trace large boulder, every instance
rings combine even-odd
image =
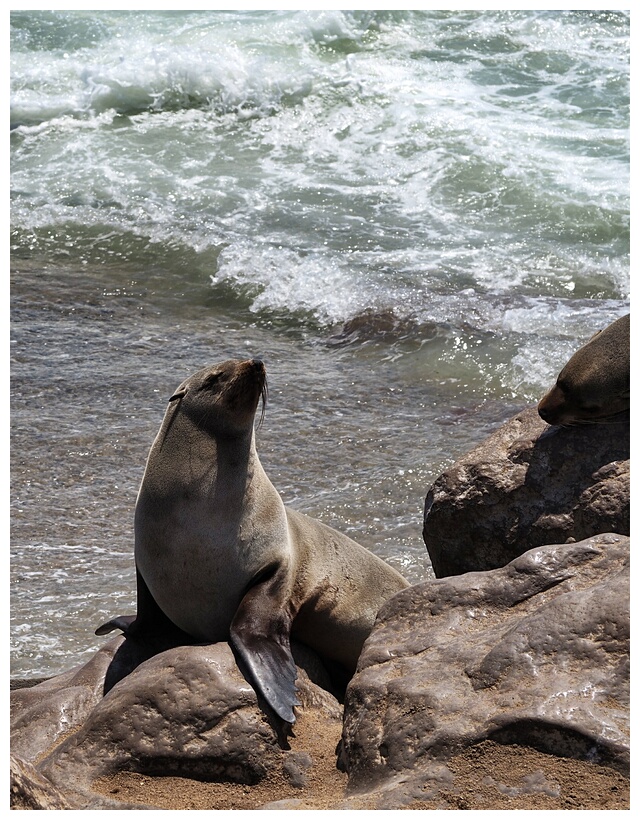
[[[549,427],[539,416],[535,408],[528,408],[511,419],[486,440],[457,461],[434,482],[426,497],[423,535],[436,577],[497,568],[533,547],[577,541],[605,532],[630,533],[629,459],[630,455],[629,422],[563,428]]]
[[[397,808],[416,800],[424,801],[456,781],[449,762],[469,748],[485,743],[522,745],[558,757],[599,763],[627,775],[629,763],[629,538],[607,533],[577,543],[539,547],[523,554],[503,568],[427,581],[396,594],[381,610],[376,624],[363,649],[356,674],[347,688],[341,758],[349,776],[349,792],[387,795],[377,807]]]
[[[138,804],[114,800],[95,789],[95,782],[121,772],[136,772],[150,775],[187,777],[201,780],[253,784],[272,778],[294,785],[304,779],[304,771],[314,764],[307,755],[285,750],[277,728],[259,706],[255,692],[240,673],[228,643],[180,647],[162,653],[145,662],[102,697],[102,688],[108,663],[123,642],[121,637],[112,641],[86,665],[30,689],[12,692],[12,751],[16,757],[14,799],[16,807],[54,807],[80,809],[151,808],[143,798]],[[329,692],[313,683],[305,670],[299,667],[298,687],[302,710],[320,712],[323,722],[341,726],[341,706]],[[298,645],[293,654],[316,678],[324,671],[311,652]]]

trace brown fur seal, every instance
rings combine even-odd
[[[630,403],[630,315],[626,315],[596,334],[572,356],[559,375],[555,386],[543,397],[538,406],[538,411],[543,420],[552,425],[569,426],[582,424],[611,422],[629,411]]]
[[[135,554],[138,583],[138,615],[114,618],[95,632],[102,635],[118,628],[145,650],[113,673],[110,686],[144,658],[169,646],[184,643],[229,641],[255,688],[284,722],[294,723],[296,667],[289,648],[291,635],[352,675],[363,644],[384,601],[409,584],[396,570],[348,537],[296,511],[287,509],[261,466],[255,446],[254,419],[260,398],[266,398],[266,373],[261,360],[229,361],[201,370],[183,382],[171,398],[162,424],[149,455],[135,510]]]

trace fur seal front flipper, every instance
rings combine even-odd
[[[294,706],[300,705],[297,699],[295,683],[297,675],[297,668],[291,652],[290,637],[294,614],[286,601],[282,601],[282,608],[273,607],[287,585],[286,571],[279,566],[269,577],[250,587],[241,602],[230,626],[230,640],[232,647],[240,657],[257,689],[262,693],[266,701],[281,719],[290,724],[295,722]]]
[[[300,513],[287,509],[262,468],[255,446],[254,421],[259,401],[266,398],[266,371],[260,359],[230,361],[196,372],[174,392],[149,455],[135,510],[135,554],[138,579],[138,616],[114,619],[98,629],[99,635],[124,626],[126,638],[122,655],[109,681],[122,677],[136,660],[175,645],[230,641],[244,675],[280,720],[290,726],[295,720],[297,670],[290,648],[290,635],[316,652],[339,673],[353,674],[363,644],[372,627],[379,608],[394,593],[410,585],[396,570],[348,537]]]

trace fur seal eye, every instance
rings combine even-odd
[[[220,372],[216,372],[208,375],[203,381],[202,385],[202,389],[208,389],[213,388],[220,379],[222,374]]]

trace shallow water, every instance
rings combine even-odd
[[[11,593],[12,675],[53,674],[89,655],[102,641],[93,636],[94,627],[114,612],[134,611],[132,514],[145,460],[172,391],[190,372],[228,357],[262,356],[268,367],[270,398],[257,443],[264,467],[287,503],[341,529],[395,565],[413,582],[429,576],[431,567],[421,538],[423,497],[440,471],[548,387],[570,353],[599,328],[628,311],[629,263],[628,12],[13,12],[12,17],[12,533]]]

